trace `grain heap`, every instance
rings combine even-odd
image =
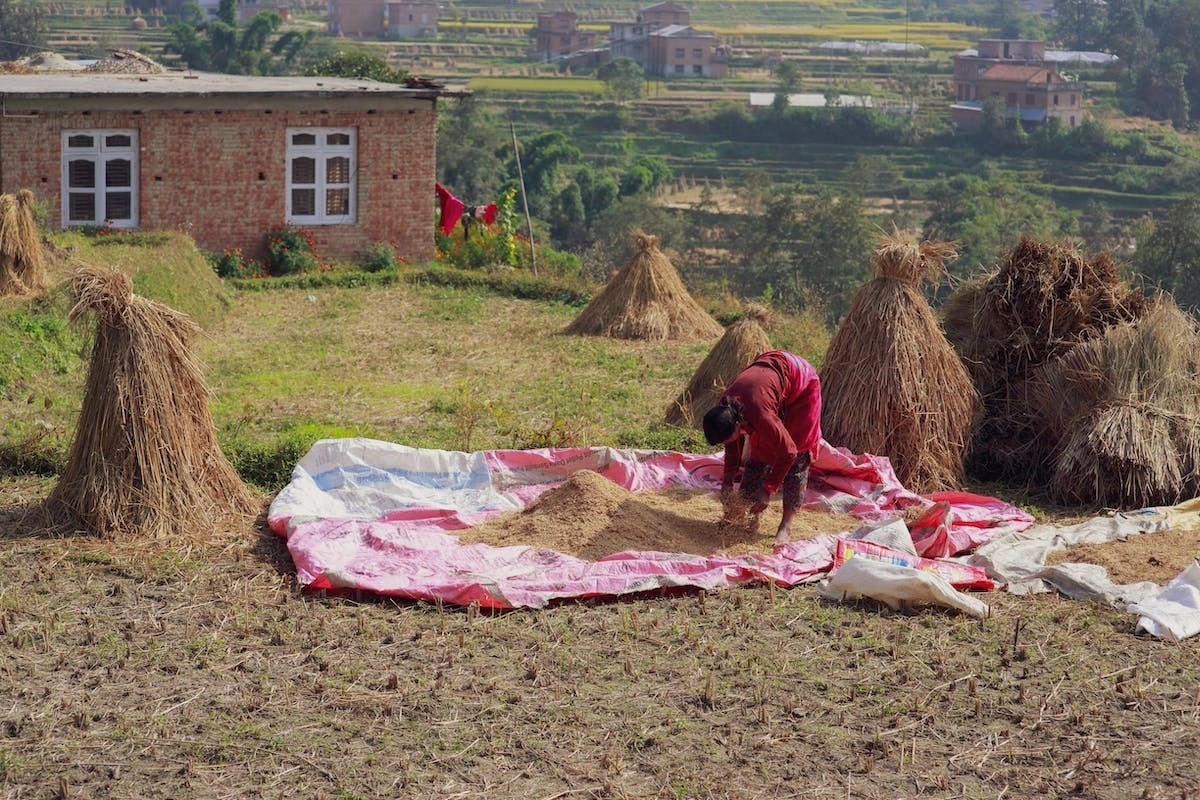
[[[967,472],[984,479],[1019,481],[1044,488],[1052,478],[1063,440],[1072,437],[1061,414],[1045,415],[1034,377],[1048,367],[1040,382],[1065,380],[1049,366],[1080,344],[1104,337],[1111,327],[1132,324],[1146,315],[1151,306],[1146,296],[1123,281],[1107,252],[1088,259],[1071,242],[1052,244],[1023,238],[995,272],[966,284],[949,297],[942,320],[948,337],[963,359],[984,403],[984,413],[967,454]],[[1077,403],[1070,416],[1077,420],[1083,412]],[[1100,396],[1078,398],[1085,403],[1097,402]]]
[[[635,254],[564,331],[568,334],[606,336],[614,338],[656,341],[670,340],[691,341],[715,338],[722,335],[724,328],[695,302],[667,257],[658,249],[658,238],[638,230],[633,235]]]
[[[458,534],[461,543],[485,543],[496,546],[527,546],[551,550],[591,560],[624,551],[650,551],[707,555],[717,553],[772,552],[774,536],[762,536],[753,531],[721,524],[722,508],[715,492],[683,488],[633,493],[592,470],[578,470],[556,487],[547,490],[523,510],[501,515]],[[834,533],[856,529],[861,523],[850,515],[801,510],[793,524],[793,538],[806,538],[821,532]],[[762,529],[774,531],[779,521],[778,509],[765,511]]]
[[[705,413],[718,402],[727,385],[760,354],[771,349],[769,338],[765,329],[770,317],[770,310],[765,306],[750,302],[745,308],[743,316],[726,328],[724,333],[699,366],[686,387],[666,411],[665,423],[689,427],[697,427]]]
[[[46,268],[40,234],[32,212],[35,196],[30,190],[23,189],[13,194],[0,194],[0,296],[13,296],[41,292],[46,286]]]
[[[133,535],[151,537],[211,529],[226,518],[243,517],[255,511],[257,501],[220,450],[208,405],[208,390],[189,344],[199,329],[187,317],[159,303],[133,294],[131,279],[123,273],[84,266],[73,272],[73,321],[92,311],[96,321],[83,403],[67,466],[45,504],[49,517],[58,528],[85,529],[100,536]]]
[[[1035,370],[1081,343],[1099,336],[1110,326],[1135,320],[1146,314],[1147,298],[1120,279],[1116,266],[1106,253],[1088,260],[1071,242],[1053,244],[1022,238],[994,272],[963,285],[950,296],[944,308],[943,323],[947,337],[962,357],[982,400],[984,412],[967,453],[967,471],[982,479],[1005,479],[1043,485],[1056,431],[1048,430],[1031,407],[1029,379]]]
[[[944,271],[945,262],[956,255],[951,245],[928,241],[917,244],[894,235],[882,237],[874,255],[875,277],[858,290],[845,317],[830,342],[820,374],[823,400],[822,433],[827,442],[860,453],[888,456],[899,480],[909,489],[921,493],[960,487],[964,471],[964,454],[980,410],[979,397],[964,365],[946,338],[920,287],[922,281]]]
[[[1172,297],[1158,296],[1143,318],[1109,327],[1098,337],[1082,343],[1036,370],[1030,380],[1030,404],[1049,453],[1049,488],[1057,501],[1121,508],[1169,505],[1200,494],[1200,333],[1194,320],[1178,308]]]

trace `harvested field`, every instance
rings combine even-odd
[[[809,798],[1194,797],[1200,790],[1197,639],[1175,644],[1133,634],[1134,618],[1110,607],[1045,595],[985,594],[993,615],[983,622],[938,609],[897,612],[873,603],[839,604],[820,599],[814,586],[652,594],[617,602],[568,602],[540,611],[485,613],[478,609],[299,592],[287,546],[259,520],[241,527],[187,527],[161,538],[39,534],[23,521],[51,493],[52,478],[21,478],[0,486],[0,798],[32,798],[533,798]],[[442,290],[390,289],[276,293],[246,294],[207,347],[223,422],[247,411],[273,418],[388,420],[389,430],[429,437],[438,422],[424,388],[470,377],[467,367],[510,376],[504,391],[535,384],[548,395],[569,371],[573,393],[619,368],[611,340],[569,338],[571,347],[552,358],[512,343],[555,343],[571,311]],[[569,410],[573,417],[617,427],[601,412],[657,418],[689,370],[654,371],[669,353],[662,345],[623,341],[619,343],[643,392]],[[1178,572],[1195,555],[1194,543],[1154,533],[1155,558]],[[666,494],[637,501],[677,509],[712,499]],[[372,376],[400,374],[423,390],[406,394]],[[527,395],[501,394],[506,408],[527,409]],[[687,364],[699,362],[707,345],[687,349]],[[813,531],[834,521],[804,514]]]
[[[49,491],[46,481],[6,482],[0,518],[0,783],[7,797],[262,797],[701,798],[842,798],[1050,796],[1183,798],[1199,791],[1196,642],[1173,645],[1131,634],[1133,619],[1111,608],[1050,596],[984,595],[994,615],[982,622],[940,610],[897,612],[872,604],[839,605],[819,599],[814,587],[648,596],[621,602],[568,603],[542,611],[496,614],[424,604],[298,593],[284,543],[260,525],[256,529],[184,533],[172,541],[139,541],[29,535],[15,521]],[[1154,558],[1180,564],[1186,553],[1159,546]]]

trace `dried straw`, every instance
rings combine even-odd
[[[1062,501],[1121,508],[1172,504],[1197,493],[1200,464],[1200,335],[1194,320],[1178,308],[1169,296],[1160,296],[1142,319],[1109,327],[1102,336],[1083,343],[1040,368],[1030,380],[1031,409],[1043,422],[1041,435],[1053,440],[1048,484],[1051,495]]]
[[[724,328],[695,302],[667,257],[658,249],[658,238],[638,230],[633,234],[636,253],[564,331],[568,334],[609,336],[614,338],[656,341],[670,340],[693,341],[715,338],[723,334]]]
[[[770,309],[758,303],[748,303],[744,309],[744,315],[730,325],[699,366],[687,386],[665,412],[665,423],[688,427],[697,427],[705,413],[718,402],[728,384],[761,353],[771,349],[769,338],[765,329],[770,317]]]
[[[888,456],[900,481],[919,493],[958,487],[963,479],[963,458],[980,406],[975,388],[957,353],[947,341],[919,285],[955,254],[952,247],[942,242],[910,243],[895,235],[883,237],[875,255],[876,277],[858,289],[845,317],[830,342],[821,372],[823,403],[822,432],[828,442],[857,452]]]
[[[1072,242],[1049,243],[1023,238],[992,273],[961,286],[947,301],[941,317],[947,336],[966,364],[983,403],[984,413],[967,454],[967,470],[981,478],[1042,482],[1051,439],[1031,412],[1027,381],[1034,370],[1082,342],[1100,336],[1109,326],[1138,319],[1147,311],[1147,298],[1120,278],[1116,265],[1106,253],[1088,260]]]
[[[208,406],[208,392],[199,363],[192,354],[189,342],[199,329],[187,317],[159,303],[134,295],[129,277],[119,272],[84,266],[71,275],[75,301],[70,315],[74,322],[90,311],[95,318],[95,330],[82,408],[67,467],[46,502],[50,517],[60,526],[80,527],[102,536],[158,536],[208,528],[226,518],[253,513],[257,501],[220,450]]]
[[[30,190],[24,189],[14,194],[0,194],[0,296],[11,296],[38,293],[45,289],[47,281],[40,234],[33,213],[34,195]]]

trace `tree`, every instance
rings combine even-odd
[[[0,0],[0,60],[9,61],[38,52],[46,48],[48,29],[42,4],[39,0]]]
[[[743,293],[749,296],[776,293],[781,305],[797,310],[823,309],[828,321],[834,323],[845,313],[854,291],[869,273],[873,234],[860,197],[851,193],[839,194],[826,187],[808,194],[799,186],[782,185],[769,188],[761,213],[751,215],[739,228],[734,244],[742,268],[738,273]]]
[[[204,20],[203,13],[195,3],[187,3],[182,10],[181,21],[170,28],[171,39],[164,45],[164,52],[175,53],[192,69],[251,75],[274,74],[291,65],[312,38],[312,32],[288,31],[276,37],[283,18],[275,11],[263,11],[250,20],[244,29],[238,27],[236,0],[221,0],[215,19]]]
[[[1101,48],[1104,38],[1103,30],[1105,9],[1103,0],[1054,0],[1054,33],[1069,50],[1096,50]]]
[[[545,219],[551,217],[555,210],[555,203],[561,188],[558,184],[562,166],[577,162],[582,152],[571,143],[566,133],[559,130],[552,130],[538,135],[523,143],[521,155],[526,192],[532,214]]]
[[[801,245],[794,253],[790,293],[809,302],[797,304],[803,309],[806,305],[824,309],[828,320],[833,323],[841,319],[847,310],[856,290],[870,275],[874,235],[861,198],[853,193],[837,193],[826,186],[800,202],[800,222],[797,229]]]
[[[597,70],[596,77],[605,83],[607,93],[619,102],[626,102],[638,99],[642,96],[644,89],[644,73],[641,66],[633,59],[625,57],[619,57],[605,63]]]
[[[1079,233],[1087,248],[1093,252],[1111,251],[1119,242],[1121,231],[1112,214],[1107,206],[1095,200],[1090,200],[1080,215],[1079,224]]]
[[[789,107],[789,95],[798,91],[802,84],[803,74],[799,64],[789,61],[781,61],[776,68],[775,72],[776,84],[776,89],[772,104],[775,111],[781,113]]]
[[[487,104],[483,92],[444,107],[439,106],[437,142],[437,165],[440,182],[460,197],[469,198],[469,202],[483,202],[496,198],[509,181],[516,182],[515,164],[510,167],[512,156],[511,136],[508,129],[497,117],[493,109]]]
[[[1036,239],[1056,240],[1070,234],[1074,226],[1074,216],[1067,212],[1060,212],[1052,200],[1015,183],[1012,179],[973,175],[959,175],[935,184],[928,192],[934,209],[924,224],[924,238],[957,242],[959,257],[952,266],[952,273],[965,278],[981,268],[990,268],[1025,235]]]
[[[1189,195],[1169,208],[1162,221],[1154,221],[1150,234],[1139,245],[1133,260],[1133,268],[1173,294],[1180,305],[1195,309],[1200,307],[1200,195]]]
[[[304,68],[304,74],[311,76],[327,76],[353,78],[365,78],[388,83],[401,83],[408,74],[406,70],[392,67],[386,60],[363,50],[340,50]]]
[[[620,193],[622,197],[651,192],[659,186],[671,181],[673,177],[671,169],[661,158],[639,154],[625,171],[620,180]]]
[[[788,93],[796,92],[801,88],[803,73],[800,65],[795,62],[785,60],[780,62],[775,71],[775,76],[777,84],[777,92]]]

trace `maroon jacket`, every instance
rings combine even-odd
[[[761,354],[728,385],[723,396],[741,405],[743,419],[749,429],[747,459],[766,463],[768,468],[763,487],[770,493],[777,492],[787,472],[801,452],[814,454],[820,440],[821,397],[819,377],[816,371],[807,361],[789,352],[776,350]],[[727,481],[733,477],[742,464],[745,441],[736,441],[725,446],[724,471]]]

